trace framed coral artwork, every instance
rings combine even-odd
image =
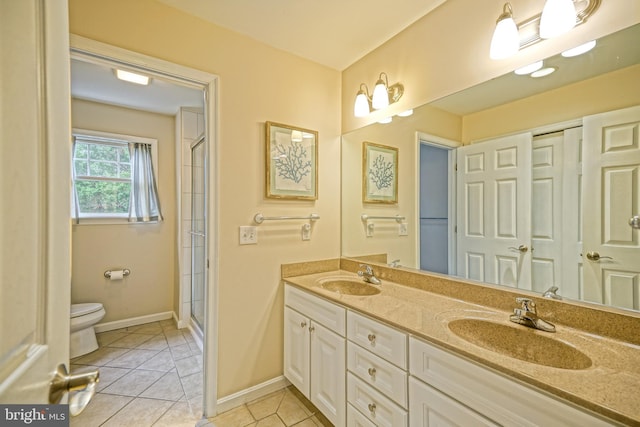
[[[318,164],[317,145],[319,132],[266,121],[266,197],[277,199],[316,200],[318,183],[317,174]]]
[[[369,142],[363,142],[363,179],[362,190],[363,202],[368,203],[378,203],[395,204],[398,200],[398,148],[376,144]]]

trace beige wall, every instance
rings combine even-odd
[[[472,114],[463,117],[463,135],[462,139],[464,143],[535,128],[542,126],[581,118],[588,115],[619,109],[640,104],[640,65],[636,65],[554,90]]]
[[[427,103],[511,71],[519,67],[556,54],[571,47],[616,31],[640,22],[640,2],[636,0],[628,1],[603,1],[598,10],[587,22],[558,38],[544,41],[523,50],[511,58],[498,61],[491,60],[488,55],[489,47],[496,20],[504,5],[505,0],[449,0],[432,12],[345,70],[342,76],[342,127],[344,132],[348,132],[378,120],[383,116],[392,114]],[[403,98],[383,112],[376,113],[364,118],[354,118],[353,113],[353,103],[360,83],[366,83],[370,90],[382,70],[389,75],[389,83],[402,82],[405,87]],[[541,12],[543,1],[511,0],[516,22],[520,22]]]
[[[340,176],[339,172],[340,146],[340,73],[257,42],[151,0],[70,0],[70,32],[78,35],[215,74],[220,76],[219,119],[219,229],[219,305],[218,309],[219,331],[218,394],[222,397],[281,375],[283,359],[283,294],[278,272],[281,263],[336,257],[340,254]],[[314,202],[265,200],[264,195],[264,121],[274,121],[319,131],[319,198]],[[278,224],[266,223],[259,226],[257,246],[238,246],[239,225],[251,225],[253,216],[260,211],[267,215],[307,215],[314,211],[322,217],[313,227],[311,241],[300,241],[300,222]]]
[[[418,223],[417,182],[417,156],[418,151],[417,130],[454,141],[461,141],[462,121],[460,117],[429,106],[423,106],[411,116],[405,118],[395,117],[391,124],[374,124],[353,132],[343,135],[342,144],[342,255],[347,256],[359,256],[368,254],[387,253],[390,260],[400,259],[401,265],[409,267],[419,267],[419,261],[416,256],[417,239],[420,231],[415,229]],[[398,203],[392,205],[362,203],[362,146],[365,141],[398,148]],[[398,232],[399,224],[394,221],[373,221],[375,225],[374,236],[366,237],[365,227],[359,216],[363,214],[388,216],[399,215],[406,217],[408,236],[399,236]]]
[[[170,311],[173,306],[173,291],[175,280],[176,240],[175,151],[175,119],[171,116],[144,112],[80,100],[72,100],[72,126],[76,128],[158,139],[158,159],[157,184],[164,221],[158,224],[74,225],[72,231],[72,274],[71,303],[90,302],[102,302],[106,311],[105,322]],[[109,281],[103,277],[104,270],[118,267],[131,269],[131,275],[122,281]]]

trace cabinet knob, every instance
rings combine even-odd
[[[314,332],[315,328],[314,326],[310,326],[309,329],[310,332]]]
[[[300,328],[305,328],[307,324],[306,321],[302,321],[300,325],[302,327]]]
[[[369,342],[373,344],[375,342],[376,338],[375,334],[369,334],[367,338],[368,338]]]
[[[377,371],[376,370],[374,367],[368,369],[368,374],[372,377],[374,377]]]
[[[374,415],[375,415],[376,407],[375,403],[370,403],[369,405],[368,403],[368,408],[370,412]]]

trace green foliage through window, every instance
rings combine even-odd
[[[131,162],[128,144],[124,143],[95,141],[78,138],[75,145],[73,163],[75,170],[75,187],[80,214],[128,214],[131,194]]]

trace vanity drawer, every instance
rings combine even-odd
[[[356,409],[350,404],[347,404],[347,427],[375,427],[377,426],[373,423]]]
[[[383,426],[396,427],[407,426],[408,420],[408,412],[405,410],[352,374],[348,372],[347,377],[347,401],[362,414],[377,426]]]
[[[572,426],[610,426],[610,423],[592,414],[578,409],[558,399],[553,398],[536,390],[476,364],[411,336],[409,341],[410,355],[410,374],[457,401],[499,424],[505,426],[530,426],[534,425],[547,426],[553,425]]]
[[[395,329],[363,316],[351,311],[347,311],[347,338],[386,360],[403,369],[407,369],[407,335]]]
[[[301,313],[342,336],[345,336],[345,317],[346,310],[341,307],[289,285],[285,283],[285,305]]]
[[[362,380],[392,399],[402,407],[407,408],[407,373],[390,363],[375,355],[352,342],[347,342],[347,369]]]

